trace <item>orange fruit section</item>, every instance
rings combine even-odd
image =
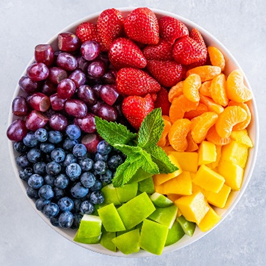
[[[157,144],[157,145],[162,147],[166,146],[167,138],[167,136],[171,128],[171,122],[164,117],[166,116],[163,116],[164,125],[164,129],[160,139]]]
[[[211,81],[207,81],[203,83],[202,84],[200,88],[199,91],[202,95],[209,97],[212,97],[210,89],[211,85]]]
[[[216,103],[223,106],[227,106],[228,104],[228,98],[226,92],[226,82],[225,75],[223,74],[219,74],[218,76],[214,77],[211,83],[210,92],[211,92],[211,96],[215,103]]]
[[[209,111],[214,112],[218,114],[222,113],[224,110],[224,108],[220,105],[215,103],[212,99],[207,97],[203,95],[200,95],[200,102],[207,106]]]
[[[205,112],[209,111],[208,110],[207,106],[201,103],[200,102],[198,106],[197,106],[195,110],[191,110],[191,111],[185,113],[184,118],[190,119],[190,120],[204,113]]]
[[[211,63],[213,66],[217,66],[221,68],[222,72],[224,70],[225,66],[225,59],[223,55],[220,50],[215,47],[209,46],[208,48],[208,52],[210,59]]]
[[[213,79],[213,78],[221,73],[221,68],[217,66],[205,65],[203,66],[201,66],[193,68],[187,71],[186,76],[188,76],[192,74],[198,74],[200,76],[201,80],[201,82],[207,81]]]
[[[179,82],[169,90],[168,97],[169,102],[171,102],[172,104],[173,99],[178,97],[183,94],[183,83],[185,82],[181,81]]]
[[[189,100],[193,102],[199,102],[200,99],[199,94],[199,89],[201,86],[201,79],[199,75],[195,74],[190,74],[185,80],[183,84],[183,93],[185,97]]]
[[[188,144],[186,151],[187,152],[192,152],[198,150],[198,146],[196,142],[194,141],[192,137],[191,132],[189,132],[187,136],[187,140]]]
[[[231,140],[229,136],[228,138],[223,138],[219,136],[216,130],[215,125],[211,128],[210,128],[207,134],[206,139],[211,142],[215,144],[216,145],[222,145],[220,146],[224,145],[229,144]]]

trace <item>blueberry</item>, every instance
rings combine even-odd
[[[70,190],[71,194],[74,198],[82,198],[86,196],[88,194],[89,190],[90,189],[83,187],[85,186],[82,186],[81,182],[76,182],[78,183],[74,184]]]
[[[38,193],[39,197],[44,199],[49,200],[53,198],[54,196],[54,192],[51,186],[49,185],[44,185],[39,189]]]
[[[107,161],[108,159],[108,155],[103,155],[99,153],[96,153],[94,159],[96,161],[100,160],[103,161]]]
[[[35,135],[36,139],[40,142],[44,142],[47,141],[48,137],[48,133],[46,129],[42,128],[40,128],[35,131]]]
[[[81,174],[81,167],[76,163],[72,163],[66,167],[66,173],[68,177],[69,177],[71,181],[74,181],[78,179]]]
[[[50,217],[50,222],[53,226],[58,227],[59,227],[59,222],[58,217],[52,217],[51,219]]]
[[[32,150],[31,148],[27,154],[27,156],[28,160],[32,163],[35,163],[39,161],[41,157],[41,152],[40,150],[36,148],[32,148]]]
[[[49,131],[48,134],[48,141],[51,143],[56,144],[61,142],[63,138],[63,137],[60,131]]]
[[[82,184],[85,188],[90,188],[94,186],[96,179],[94,175],[92,173],[88,172],[84,172],[81,176],[80,180]]]
[[[55,187],[53,188],[54,192],[54,200],[58,200],[63,197],[65,196],[65,190],[61,189],[57,187]]]
[[[123,163],[123,158],[119,155],[113,155],[113,157],[112,155],[108,161],[108,167],[112,170],[116,170],[116,169],[119,165]]]
[[[74,203],[72,199],[68,197],[64,197],[60,199],[59,198],[58,205],[61,211],[71,211],[73,209],[74,205]]]
[[[66,150],[72,151],[73,147],[79,142],[77,140],[73,140],[68,138],[66,138],[63,143],[63,148]]]
[[[97,146],[97,152],[103,155],[106,155],[110,153],[112,149],[112,147],[104,140],[103,140],[99,142]]]
[[[55,145],[51,143],[41,143],[40,146],[40,150],[45,153],[50,153],[55,149]]]
[[[100,191],[95,191],[91,193],[90,198],[90,202],[95,205],[96,204],[102,204],[104,201],[104,197],[102,192]]]
[[[37,174],[42,175],[46,173],[46,163],[44,162],[38,162],[34,164],[33,167],[34,173]]]
[[[45,177],[44,175],[44,180],[45,184],[52,186],[54,186],[55,177],[51,175],[46,175]]]
[[[29,198],[33,199],[37,199],[38,197],[38,191],[30,187],[27,187],[26,192]]]
[[[27,146],[25,146],[23,142],[14,142],[13,146],[14,150],[20,153],[24,153],[28,150]]]
[[[67,136],[71,139],[74,140],[78,139],[81,135],[81,131],[79,127],[76,125],[69,125],[68,127],[67,125],[66,132]]]
[[[112,181],[113,173],[109,170],[107,170],[105,174],[99,176],[101,177],[99,178],[102,183],[106,185],[112,183]]]
[[[59,227],[64,228],[70,228],[72,226],[74,218],[73,219],[73,214],[70,212],[68,211],[64,211],[66,212],[61,213],[58,219],[59,221]]]
[[[56,162],[59,163],[64,161],[65,159],[65,153],[63,149],[61,148],[58,148],[54,149],[51,153],[51,159]]]
[[[92,159],[88,158],[83,158],[85,159],[80,159],[79,162],[79,164],[82,170],[84,171],[88,171],[92,169],[93,163],[94,163]]]
[[[91,214],[93,213],[95,209],[93,204],[87,200],[86,200],[82,202],[80,208],[80,212],[83,214]]]
[[[106,162],[102,161],[96,161],[93,166],[93,168],[95,172],[95,174],[101,175],[105,173],[107,169],[107,166]]]
[[[33,174],[28,180],[28,185],[34,189],[38,189],[42,186],[44,182],[43,177],[37,174]]]
[[[32,148],[32,147],[36,147],[38,143],[38,142],[35,136],[34,132],[28,132],[26,136],[23,138],[23,142],[25,146]]]
[[[80,144],[76,144],[73,148],[73,155],[78,158],[80,158],[86,155],[87,151],[86,147],[84,146],[86,145]]]
[[[63,165],[66,167],[72,163],[76,163],[77,161],[77,159],[73,154],[69,153],[71,154],[67,154],[64,161]]]
[[[82,218],[82,215],[78,213],[74,213],[73,216],[73,223],[71,227],[73,229],[78,229]]]
[[[61,171],[61,165],[53,161],[48,163],[47,162],[46,169],[46,173],[50,175],[56,175],[60,173]]]
[[[73,212],[79,212],[81,203],[81,200],[79,199],[73,199],[74,205]]]
[[[101,190],[102,186],[102,183],[98,180],[96,180],[94,185],[90,188],[90,191],[97,191]]]
[[[68,185],[69,184],[69,180],[65,174],[61,174],[57,176],[54,181],[54,186],[61,189],[65,189]]]
[[[57,216],[59,212],[59,208],[57,204],[53,203],[49,202],[51,203],[49,203],[44,206],[42,211],[44,215],[48,218],[51,218]]]
[[[36,200],[35,205],[37,210],[42,211],[44,206],[49,203],[51,202],[49,200],[45,200],[41,198],[40,198]]]
[[[17,158],[16,156],[16,162],[18,166],[22,168],[26,168],[26,167],[30,166],[30,163],[27,157],[27,155],[23,154],[21,156],[20,154]]]
[[[29,177],[33,174],[33,169],[30,167],[26,167],[28,168],[24,168],[24,169],[19,171],[19,175],[22,180],[27,181],[28,181]]]

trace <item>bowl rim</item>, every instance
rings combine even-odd
[[[191,240],[178,247],[174,247],[174,244],[164,248],[162,255],[171,252],[176,251],[189,245],[194,243],[212,231],[225,220],[235,207],[244,193],[250,181],[255,165],[257,157],[259,140],[259,130],[258,111],[255,96],[252,100],[253,110],[253,117],[252,117],[255,129],[254,142],[255,144],[253,148],[253,157],[248,159],[249,162],[252,159],[249,169],[245,169],[245,180],[238,194],[234,200],[226,210],[226,212],[215,226],[208,231],[192,237]],[[42,218],[49,227],[55,230],[59,234],[77,245],[100,254],[117,257],[134,258],[157,256],[146,251],[142,251],[134,254],[126,255],[120,252],[113,252],[106,249],[102,250],[96,247],[100,244],[94,245],[88,245],[75,242],[66,232],[66,230],[60,229],[51,225],[48,219],[40,212],[36,208],[33,200],[28,197],[22,181],[19,176],[18,167],[16,164],[13,147],[13,141],[8,141],[9,154],[11,162],[15,175],[24,195],[37,214]],[[228,49],[215,37],[213,35],[196,23],[186,18],[171,12],[153,8],[149,8],[158,16],[168,16],[173,17],[181,21],[190,27],[195,27],[204,35],[211,39],[221,47],[236,67],[237,68],[241,69],[244,74],[244,79],[248,88],[253,92],[249,82],[244,72],[238,62]],[[94,20],[100,15],[102,11],[98,11],[82,18],[68,25],[56,34],[46,42],[50,44],[56,40],[58,34],[61,32],[69,31],[70,28],[75,28],[83,22]],[[117,7],[116,9],[125,14],[139,7]],[[10,125],[13,120],[12,108],[12,104],[11,102],[8,118],[8,125]],[[21,76],[25,75],[27,68],[34,62],[34,57],[33,56],[23,71]],[[18,94],[20,90],[18,83],[11,98],[14,99]]]

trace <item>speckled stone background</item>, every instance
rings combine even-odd
[[[245,0],[224,1],[204,0],[142,0],[93,1],[77,0],[45,0],[41,1],[31,0],[0,0],[0,93],[0,126],[1,130],[0,145],[1,149],[0,157],[0,265],[4,266],[19,265],[38,266],[62,265],[66,266],[75,265],[168,265],[214,265],[218,266],[231,265],[266,265],[266,186],[265,177],[266,169],[265,156],[266,102],[266,70],[266,2],[262,0],[249,1]],[[111,7],[121,7],[124,6],[146,6],[170,11],[185,17],[197,23],[214,35],[229,49],[239,62],[246,74],[250,82],[257,100],[260,117],[260,145],[258,157],[252,179],[243,197],[233,211],[221,225],[201,240],[179,251],[170,253],[160,257],[154,257],[139,259],[128,259],[105,256],[88,251],[66,240],[45,224],[28,203],[14,176],[8,153],[7,140],[5,136],[9,108],[15,86],[28,61],[32,57],[34,46],[39,43],[43,43],[69,24],[92,13]]]

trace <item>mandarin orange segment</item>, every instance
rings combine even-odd
[[[203,66],[201,66],[193,68],[187,71],[186,76],[188,76],[192,74],[198,74],[200,76],[201,80],[201,82],[207,81],[213,79],[213,78],[221,73],[221,68],[217,66],[205,65]]]
[[[236,69],[230,73],[227,79],[227,95],[229,99],[238,102],[244,102],[248,101],[252,99],[252,94],[250,90],[244,85],[244,76],[241,70],[240,69]]]
[[[192,102],[187,99],[184,95],[182,95],[177,98],[174,98],[169,111],[169,116],[172,123],[174,123],[176,120],[181,119],[184,117],[185,112],[191,111],[196,109],[199,103],[197,102]]]
[[[216,113],[212,112],[206,112],[201,115],[193,119],[191,129],[191,133],[193,140],[197,143],[201,143],[205,138],[207,134],[209,129],[215,124],[218,118],[218,116]]]
[[[247,118],[244,121],[237,124],[233,127],[233,130],[237,131],[238,130],[242,130],[246,128],[250,123],[251,119],[251,113],[249,108],[247,104],[243,103],[238,103],[234,101],[230,101],[228,105],[229,106],[239,106],[245,110],[247,114]]]
[[[247,118],[247,114],[245,110],[239,106],[229,106],[225,108],[224,112],[220,114],[216,124],[216,130],[219,136],[223,138],[227,138],[230,137],[233,127],[234,126],[237,124],[242,122]]]
[[[187,136],[190,130],[191,122],[187,119],[178,119],[172,126],[168,135],[168,138],[171,145],[176,151],[184,151],[187,149],[188,145]]]
[[[223,106],[227,106],[228,104],[228,100],[226,92],[226,82],[225,75],[223,74],[219,74],[218,76],[214,77],[211,83],[210,92],[211,92],[211,96],[215,103],[216,103]]]
[[[167,120],[167,121],[171,122],[170,117],[166,115],[162,115],[163,120]]]
[[[202,95],[209,97],[211,97],[211,93],[210,89],[211,85],[211,81],[207,81],[203,83],[202,84],[200,88],[199,91]]]
[[[172,104],[173,99],[178,97],[183,94],[183,81],[181,81],[179,82],[169,90],[168,97],[169,102],[171,102]]]
[[[201,79],[199,75],[195,74],[190,74],[185,80],[183,84],[183,93],[185,97],[189,100],[193,102],[197,102],[200,100],[199,93],[199,89],[201,85]]]
[[[211,99],[205,96],[200,94],[200,102],[207,106],[209,111],[214,112],[218,114],[222,113],[224,110],[224,109],[221,105],[217,104]]]
[[[223,138],[219,136],[216,130],[216,129],[215,125],[211,127],[208,132],[206,138],[208,141],[220,146],[229,144],[231,140],[230,137],[227,138]]]
[[[186,151],[187,152],[192,152],[198,150],[198,146],[197,144],[193,139],[191,135],[191,132],[189,132],[187,136],[188,145]]]
[[[207,106],[201,103],[199,103],[199,104],[195,110],[192,110],[185,113],[184,118],[190,119],[190,120],[204,113],[205,112],[209,111],[208,110]]]
[[[171,128],[171,122],[167,120],[163,117],[164,125],[164,129],[160,139],[157,144],[158,146],[162,147],[166,146],[167,140],[167,136]]]
[[[208,48],[208,52],[211,63],[213,66],[217,66],[221,68],[222,72],[224,70],[225,66],[225,59],[223,55],[220,50],[215,47],[209,46]]]

